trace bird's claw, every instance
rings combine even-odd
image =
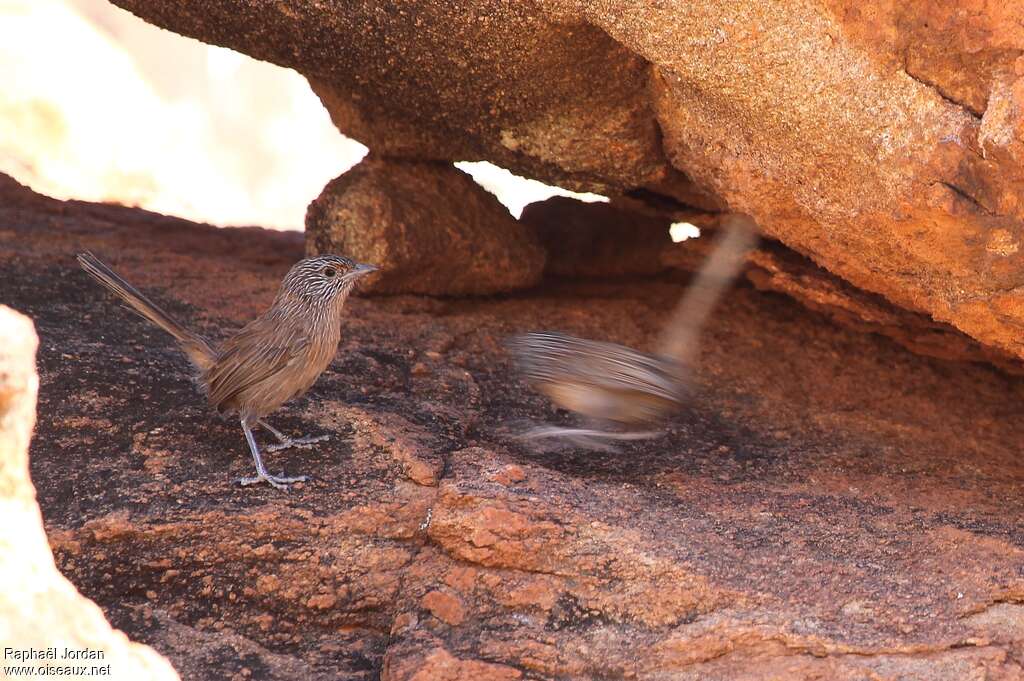
[[[553,426],[537,426],[519,435],[517,439],[527,440],[551,438],[593,449],[598,451],[615,452],[620,451],[612,442],[644,440],[661,436],[664,432],[658,431],[641,431],[623,432],[609,431],[597,429]]]
[[[296,476],[286,477],[267,474],[268,475],[259,475],[252,477],[243,477],[238,480],[238,483],[243,486],[247,486],[260,483],[265,482],[278,489],[284,491],[289,491],[289,485],[300,482],[307,482],[308,476]]]
[[[297,438],[289,438],[277,444],[267,445],[262,448],[267,452],[275,452],[291,448],[306,449],[311,449],[313,444],[330,440],[330,435],[321,435],[321,436]]]

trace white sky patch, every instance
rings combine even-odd
[[[677,222],[670,225],[670,236],[673,242],[678,243],[693,238],[699,238],[701,235],[701,230],[696,226],[687,222]]]
[[[255,225],[301,231],[307,206],[333,178],[355,165],[368,152],[364,146],[340,134],[302,75],[220,47],[211,46],[159,29],[108,3],[97,0],[0,0],[0,170],[38,191],[56,197],[121,203],[217,225]],[[574,192],[526,179],[484,161],[455,164],[494,194],[517,219],[526,204],[558,195],[589,202],[608,201],[604,196]],[[61,46],[73,59],[40,59],[39,46],[43,40]]]
[[[329,181],[360,160],[367,149],[340,134],[304,77],[295,72],[161,30],[108,3],[95,0],[0,0],[0,170],[35,190],[53,197],[115,202],[218,225],[256,225],[301,231],[307,206]],[[39,51],[42,43],[57,45],[74,58],[51,58]]]
[[[584,202],[609,202],[608,197],[591,193],[577,193],[558,187],[545,184],[539,181],[521,177],[488,162],[456,162],[455,166],[471,175],[477,183],[495,195],[501,203],[507,207],[512,215],[518,219],[527,204],[544,200],[553,196],[565,196],[572,197]]]
[[[217,46],[209,45],[206,49],[206,68],[208,77],[215,82],[223,82],[235,76],[246,64],[249,58],[244,55],[229,49]]]

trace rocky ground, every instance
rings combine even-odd
[[[5,179],[0,185],[0,301],[33,317],[39,337],[39,410],[29,463],[59,569],[119,627],[167,656],[184,679],[381,679],[396,680],[629,679],[1016,679],[1024,676],[1024,473],[1021,381],[987,365],[942,361],[912,354],[884,338],[839,327],[782,296],[739,285],[706,329],[697,398],[673,420],[665,437],[614,453],[528,447],[513,437],[528,423],[567,420],[515,379],[502,340],[517,331],[553,328],[647,348],[681,290],[681,275],[582,282],[549,281],[527,292],[483,299],[372,297],[352,300],[338,358],[309,394],[271,419],[282,430],[332,436],[316,449],[269,454],[270,469],[313,476],[289,493],[232,484],[253,468],[238,426],[209,415],[190,380],[188,366],[166,336],[125,311],[76,267],[73,254],[90,248],[185,321],[216,338],[267,306],[283,273],[303,252],[302,236],[251,229],[220,230],[127,208],[44,199]]]

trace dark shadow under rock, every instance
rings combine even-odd
[[[541,202],[531,203],[524,208],[520,221],[535,232],[548,254],[545,273],[565,277],[614,277],[651,275],[664,271],[667,267],[662,261],[662,254],[671,244],[669,219],[641,213],[607,203],[585,203],[572,198],[556,196]]]

